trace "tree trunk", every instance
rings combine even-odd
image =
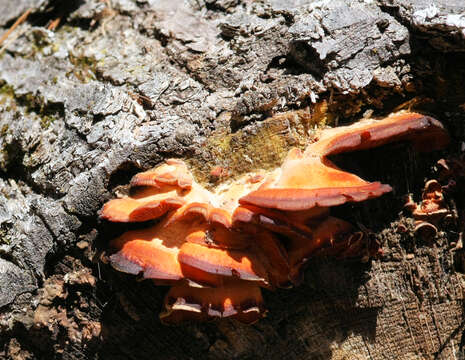
[[[438,1],[435,6],[420,0],[337,1],[268,0],[156,0],[17,0],[0,0],[0,25],[5,33],[23,12],[32,9],[26,21],[16,27],[1,44],[0,69],[0,358],[13,359],[362,359],[464,359],[464,267],[460,239],[463,226],[463,190],[448,196],[449,207],[457,212],[457,220],[439,224],[437,236],[429,240],[415,234],[412,216],[402,210],[406,193],[419,200],[425,180],[438,178],[436,162],[443,157],[460,157],[465,136],[465,5],[463,0]],[[157,319],[166,289],[113,270],[98,259],[109,240],[126,228],[101,222],[97,214],[103,203],[121,191],[135,173],[152,167],[169,157],[184,158],[199,180],[214,185],[208,174],[216,165],[227,169],[230,175],[279,164],[290,147],[308,144],[315,126],[333,126],[369,115],[383,115],[400,108],[421,110],[444,122],[453,140],[446,151],[414,157],[408,146],[393,146],[338,159],[370,180],[375,179],[393,185],[394,193],[376,200],[333,210],[340,216],[373,232],[372,238],[382,244],[383,256],[363,262],[316,258],[307,268],[302,286],[264,293],[269,316],[250,327],[229,320],[167,327]]]

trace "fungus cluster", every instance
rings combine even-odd
[[[404,207],[410,211],[415,221],[415,233],[420,235],[423,239],[433,239],[437,233],[437,225],[445,219],[454,217],[453,216],[447,206],[444,196],[441,184],[436,180],[430,180],[426,182],[422,195],[422,200],[419,204],[415,203],[410,194]]]
[[[249,324],[262,317],[265,312],[260,288],[289,287],[300,283],[305,263],[315,256],[329,255],[343,258],[373,255],[379,250],[369,244],[364,233],[355,229],[349,222],[330,216],[330,207],[350,202],[359,202],[380,196],[392,190],[390,186],[379,182],[368,182],[353,174],[342,170],[329,160],[330,155],[367,149],[398,141],[409,141],[417,151],[430,151],[444,147],[448,141],[448,136],[440,122],[430,117],[414,113],[398,113],[381,120],[363,120],[355,124],[321,131],[317,139],[303,151],[292,149],[280,168],[268,172],[260,171],[246,174],[233,182],[220,185],[212,192],[198,184],[182,161],[172,159],[157,168],[135,175],[130,184],[130,196],[106,202],[101,212],[101,217],[112,222],[142,222],[158,219],[155,225],[127,232],[110,242],[111,254],[108,261],[117,270],[151,279],[157,284],[172,286],[165,298],[165,308],[161,315],[162,321],[174,323],[190,319],[200,320],[230,317]]]

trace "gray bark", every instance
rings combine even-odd
[[[462,0],[396,0],[360,1],[210,0],[186,1],[160,0],[16,1],[0,0],[0,31],[4,31],[28,8],[34,9],[26,22],[10,34],[0,60],[0,358],[17,359],[220,359],[385,359],[464,358],[464,279],[457,254],[452,253],[450,242],[457,241],[458,227],[444,225],[433,243],[425,243],[413,235],[411,218],[401,212],[403,195],[410,191],[418,198],[425,178],[435,177],[434,164],[440,155],[454,154],[465,137],[465,5]],[[377,157],[367,168],[394,186],[397,193],[381,201],[339,210],[375,232],[385,254],[366,263],[323,259],[312,262],[301,287],[264,293],[269,317],[250,327],[227,321],[165,328],[157,318],[166,289],[116,272],[97,259],[106,242],[125,228],[100,223],[97,210],[139,171],[147,169],[170,157],[186,158],[198,178],[208,180],[208,171],[218,164],[235,173],[278,164],[290,146],[305,144],[315,124],[335,124],[360,118],[367,110],[382,115],[409,101],[443,121],[454,139],[446,153],[412,159],[403,151],[375,151]],[[56,32],[45,29],[49,21],[61,16],[62,21]],[[408,230],[400,234],[399,223]]]

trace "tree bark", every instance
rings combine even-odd
[[[0,32],[4,32],[30,7],[31,15],[6,38],[0,56],[0,359],[252,359],[464,359],[464,282],[463,252],[455,247],[463,228],[463,192],[447,198],[452,209],[455,203],[458,220],[440,225],[438,235],[430,242],[414,234],[413,218],[402,210],[404,196],[410,192],[419,200],[426,179],[438,178],[436,161],[443,157],[460,157],[465,134],[465,5],[462,0],[437,1],[435,6],[420,0],[337,1],[233,0],[109,0],[67,1],[21,0],[14,2],[0,0]],[[302,286],[264,293],[269,316],[250,327],[229,320],[166,327],[157,319],[166,289],[115,271],[98,259],[109,240],[126,228],[100,222],[98,212],[104,202],[120,193],[133,175],[173,156],[185,159],[199,180],[214,185],[208,174],[216,165],[226,168],[231,176],[262,167],[268,168],[278,165],[290,147],[308,144],[315,127],[352,122],[366,115],[383,115],[398,109],[416,109],[433,115],[444,123],[453,138],[450,147],[442,152],[414,157],[408,146],[396,146],[338,159],[364,176],[392,184],[395,194],[355,206],[345,206],[334,210],[338,215],[373,232],[372,238],[382,244],[383,256],[366,262],[316,258],[308,267]]]

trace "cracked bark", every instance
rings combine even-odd
[[[320,359],[383,359],[464,358],[463,272],[460,252],[451,252],[451,242],[457,241],[459,226],[443,226],[432,244],[412,236],[413,220],[401,212],[403,195],[411,191],[418,199],[425,179],[435,178],[434,163],[440,156],[457,155],[464,140],[465,10],[462,0],[440,1],[432,5],[419,0],[374,1],[244,1],[236,0],[172,1],[95,0],[66,2],[37,0],[0,1],[2,33],[29,7],[33,10],[27,21],[16,29],[0,58],[0,358],[17,359],[151,359],[223,358]],[[342,217],[371,229],[383,245],[384,256],[366,263],[316,259],[308,268],[304,284],[298,288],[264,293],[270,316],[251,327],[227,321],[165,328],[157,318],[166,289],[115,272],[97,259],[108,240],[125,228],[99,223],[96,211],[138,171],[154,166],[167,157],[184,157],[200,180],[209,181],[208,172],[216,166],[226,167],[233,175],[255,168],[277,165],[290,146],[302,146],[311,137],[314,126],[350,122],[370,112],[380,116],[401,105],[432,113],[448,127],[454,142],[446,152],[414,158],[407,147],[395,147],[338,159],[364,176],[392,184],[396,194],[358,206],[335,209]],[[49,20],[62,19],[54,32],[47,30]]]

